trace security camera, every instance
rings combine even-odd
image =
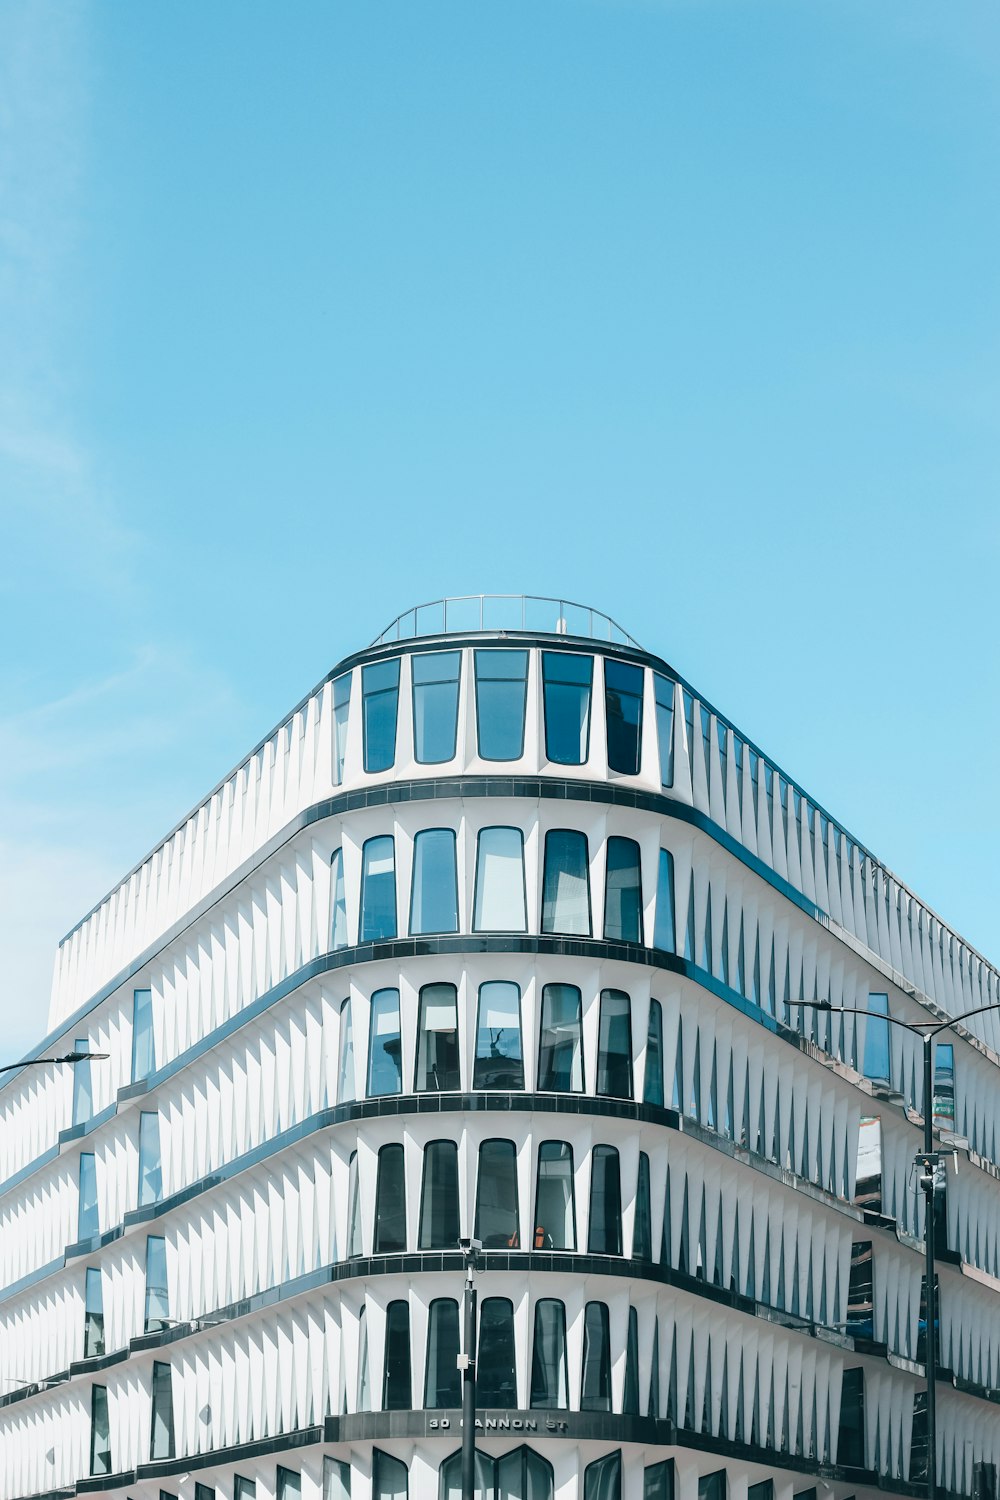
[[[462,1236],[459,1240],[459,1245],[464,1254],[477,1253],[483,1248],[481,1240],[475,1238]]]

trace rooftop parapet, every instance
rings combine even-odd
[[[370,644],[374,647],[423,636],[505,631],[574,636],[642,649],[627,632],[603,612],[569,600],[540,596],[509,594],[477,594],[444,598],[415,606],[400,615]]]

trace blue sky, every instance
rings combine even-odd
[[[0,11],[0,599],[0,923],[5,1058],[43,1034],[56,940],[335,661],[417,600],[483,590],[558,593],[598,605],[690,678],[986,954],[1000,960],[996,581],[1000,524],[1000,12],[993,1],[949,7],[927,1],[539,0],[263,4],[253,0],[158,5],[11,0]]]

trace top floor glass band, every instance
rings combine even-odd
[[[416,606],[398,616],[372,643],[373,647],[417,637],[481,632],[512,631],[570,636],[608,642],[641,650],[639,644],[612,619],[598,610],[568,600],[528,595],[480,594],[446,598]]]

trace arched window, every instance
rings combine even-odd
[[[391,836],[381,836],[367,840],[363,845],[362,858],[361,917],[360,941],[365,942],[391,939],[397,936],[394,840]]]
[[[458,900],[455,831],[445,828],[424,829],[414,836],[410,912],[410,934],[453,933],[458,931]]]
[[[370,1023],[368,1085],[367,1092],[370,1097],[382,1096],[401,1092],[402,1084],[399,996],[398,989],[379,989],[372,995]]]
[[[392,768],[395,758],[398,695],[400,663],[398,659],[363,666],[362,674],[364,770],[369,773],[379,772]]]
[[[621,990],[607,989],[602,991],[600,1004],[597,1093],[602,1096],[631,1098],[633,1089],[631,1031],[631,1008],[629,996]]]
[[[414,759],[421,764],[441,764],[454,758],[456,749],[461,653],[456,651],[413,654],[411,657],[413,715]]]
[[[542,933],[590,936],[592,931],[587,837],[584,833],[570,829],[557,829],[548,831],[545,837],[541,929]]]
[[[640,852],[638,843],[630,839],[611,836],[607,841],[604,933],[605,939],[643,943],[643,925]]]
[[[526,904],[523,853],[523,834],[520,829],[508,827],[490,827],[481,829],[478,835],[473,927],[475,931],[526,931]]]
[[[566,1142],[548,1141],[539,1145],[534,1228],[534,1249],[574,1250],[576,1246],[573,1156],[571,1147]]]
[[[375,1447],[373,1451],[373,1470],[372,1493],[373,1500],[408,1500],[408,1476],[406,1466],[399,1460]]]
[[[415,1087],[418,1092],[458,1090],[461,1086],[458,1029],[457,990],[453,984],[433,983],[420,990]]]
[[[342,1002],[340,1010],[339,1061],[338,1103],[351,1102],[356,1098],[352,1016],[351,999],[347,998]]]
[[[408,1302],[401,1300],[388,1303],[386,1314],[382,1406],[383,1410],[404,1410],[412,1407],[410,1351],[410,1323]]]
[[[485,760],[518,760],[523,754],[528,661],[528,652],[520,650],[489,649],[475,651],[475,682],[479,757]]]
[[[619,1153],[614,1147],[598,1145],[593,1148],[588,1243],[589,1253],[617,1255],[622,1254],[622,1225]]]
[[[672,853],[665,849],[660,849],[659,856],[653,944],[655,948],[672,953],[676,952],[675,906],[674,897],[674,866]]]
[[[487,1248],[519,1248],[519,1225],[516,1156],[514,1144],[510,1141],[493,1139],[482,1142],[479,1149],[479,1165],[475,1228],[475,1237]]]
[[[524,1089],[524,1072],[521,1035],[520,990],[515,983],[500,981],[491,981],[480,985],[476,1048],[473,1087],[477,1089]]]
[[[554,1500],[554,1476],[552,1466],[533,1449],[523,1446],[495,1459],[477,1449],[475,1455],[475,1500]],[[439,1500],[461,1500],[461,1451],[450,1456],[441,1466],[439,1481]]]
[[[348,945],[345,881],[342,849],[338,849],[331,857],[332,916],[331,921],[331,950],[342,949]]]
[[[456,1409],[462,1404],[461,1377],[456,1363],[460,1352],[459,1333],[459,1310],[457,1301],[449,1298],[440,1298],[432,1301],[429,1308],[425,1380],[424,1406],[429,1409]]]
[[[378,1160],[373,1249],[375,1254],[399,1253],[406,1250],[406,1228],[404,1150],[401,1143],[391,1143],[379,1149]]]
[[[439,1477],[439,1500],[462,1500],[462,1453],[458,1451],[449,1457],[441,1466]],[[495,1500],[496,1495],[495,1478],[496,1463],[492,1457],[477,1449],[475,1453],[474,1486],[475,1500]]]
[[[625,774],[638,774],[640,763],[644,676],[642,667],[604,658],[607,749],[609,769]]]
[[[428,1143],[424,1153],[418,1249],[456,1249],[459,1237],[459,1199],[457,1146],[453,1141],[439,1140]]]
[[[354,1258],[362,1255],[362,1243],[360,1201],[360,1188],[357,1155],[357,1150],[350,1155],[349,1166],[347,1242],[346,1259]]]
[[[589,754],[590,707],[593,670],[592,656],[561,652],[542,652],[542,662],[546,755],[549,760],[558,764],[577,765],[585,763]]]
[[[530,1404],[533,1407],[564,1409],[568,1406],[568,1392],[565,1306],[561,1300],[545,1298],[535,1302]]]
[[[621,1500],[622,1490],[622,1468],[620,1450],[596,1460],[585,1469],[583,1500]]]
[[[513,1309],[510,1299],[490,1296],[482,1302],[480,1311],[479,1344],[477,1364],[477,1401],[480,1407],[512,1408],[517,1406]]]
[[[544,985],[542,995],[542,1006],[539,1042],[538,1085],[539,1091],[581,1092],[583,1088],[582,1004],[580,991],[576,986],[559,983]]]
[[[580,1409],[586,1411],[611,1411],[611,1367],[609,1321],[609,1313],[606,1304],[598,1302],[590,1302],[586,1305],[584,1319],[583,1362]]]

